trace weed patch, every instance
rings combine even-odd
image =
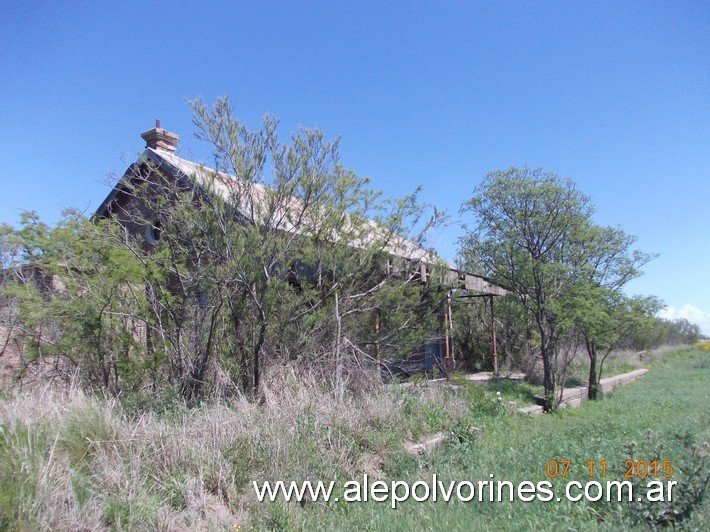
[[[39,402],[30,395],[9,395],[0,406],[0,528],[71,529],[227,529],[236,526],[277,529],[326,529],[516,528],[520,529],[557,527],[606,529],[676,526],[703,529],[708,525],[708,463],[710,366],[706,351],[696,350],[673,354],[653,363],[652,371],[642,380],[623,387],[599,401],[583,403],[582,407],[534,417],[513,414],[512,403],[524,404],[538,389],[524,382],[492,381],[484,385],[454,378],[453,382],[404,386],[385,385],[360,396],[335,393],[316,378],[285,373],[271,376],[265,382],[263,403],[257,404],[238,397],[227,403],[188,408],[177,404],[163,411],[132,411],[129,416],[120,405],[88,397],[75,389],[51,396],[57,400]],[[496,479],[514,482],[545,480],[548,460],[570,460],[577,474],[595,479],[616,478],[629,456],[636,460],[672,460],[679,495],[672,505],[568,502],[406,502],[394,513],[386,503],[258,503],[251,484],[255,480],[334,480],[340,484],[366,474],[386,480],[429,481],[435,473],[443,482]],[[414,457],[406,452],[404,442],[422,442],[435,433],[444,433],[445,441],[435,449]],[[587,462],[602,463],[609,465],[606,478],[597,470],[589,477]],[[552,479],[557,490],[565,479]]]
[[[32,508],[37,495],[37,485],[40,479],[41,471],[44,460],[45,447],[47,443],[46,433],[41,430],[33,431],[18,422],[11,426],[0,425],[0,529],[25,528],[32,528],[33,519]]]

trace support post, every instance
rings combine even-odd
[[[381,318],[381,309],[377,309],[375,312],[375,357],[377,362],[380,363],[380,340]]]
[[[453,332],[452,307],[452,292],[450,289],[447,294],[447,315],[448,319],[446,331],[447,353],[447,373],[453,370],[455,365],[455,360]]]
[[[444,344],[445,348],[444,357],[444,364],[448,372],[451,356],[450,351],[449,326],[448,313],[443,314],[444,326]]]
[[[494,314],[494,297],[492,294],[490,297],[491,322],[492,338],[493,354],[494,372],[497,375],[499,371],[498,364],[497,346],[496,333],[496,328]]]

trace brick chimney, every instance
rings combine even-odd
[[[146,148],[157,149],[173,153],[175,150],[180,137],[176,134],[160,128],[160,121],[156,119],[156,127],[141,134],[141,136],[146,142]]]

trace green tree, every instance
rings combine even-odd
[[[0,358],[10,349],[18,322],[18,317],[16,300],[4,287],[13,282],[17,274],[14,269],[14,265],[18,263],[18,255],[20,251],[18,244],[14,238],[14,228],[3,223],[0,227]]]
[[[342,391],[353,380],[380,370],[368,357],[391,358],[418,348],[424,338],[437,334],[437,312],[447,293],[433,282],[440,260],[426,248],[427,234],[445,220],[441,213],[418,202],[416,192],[399,200],[386,200],[369,186],[369,181],[341,165],[337,140],[330,142],[319,130],[299,129],[286,143],[279,140],[277,122],[266,116],[260,129],[251,131],[235,117],[227,98],[212,106],[191,102],[199,137],[213,144],[216,170],[182,163],[183,176],[167,172],[147,160],[139,161],[121,183],[122,205],[109,219],[91,222],[77,213],[68,214],[55,228],[45,225],[34,214],[26,214],[20,228],[3,231],[3,257],[17,256],[18,271],[37,272],[37,280],[50,279],[49,285],[19,281],[4,289],[17,299],[32,358],[51,356],[68,368],[78,368],[86,382],[115,394],[142,393],[174,393],[191,402],[235,392],[258,393],[263,371],[273,364],[298,363],[316,367]]]
[[[277,122],[266,116],[260,129],[252,131],[236,118],[226,97],[209,108],[199,100],[191,102],[199,137],[213,145],[216,171],[195,167],[187,180],[171,180],[154,168],[133,177],[130,193],[142,206],[135,210],[135,225],[160,228],[160,238],[148,243],[138,240],[128,245],[146,267],[146,294],[151,312],[148,349],[168,362],[170,379],[190,401],[208,393],[222,393],[229,390],[258,391],[263,369],[271,364],[313,359],[342,386],[347,379],[344,360],[347,354],[362,353],[375,343],[380,348],[418,342],[433,322],[435,308],[426,305],[436,291],[419,281],[420,264],[439,261],[424,248],[428,232],[443,221],[436,209],[429,216],[415,193],[400,200],[387,201],[369,187],[369,181],[341,165],[338,141],[327,141],[320,130],[300,129],[286,143],[279,140]],[[376,339],[376,318],[381,337]]]
[[[589,230],[592,211],[589,198],[577,190],[573,182],[543,170],[526,167],[490,172],[475,189],[473,197],[464,203],[461,210],[475,215],[475,226],[468,228],[461,242],[462,250],[473,250],[488,274],[499,284],[506,287],[515,295],[530,317],[536,332],[543,365],[543,378],[547,409],[554,408],[555,377],[554,364],[559,347],[563,324],[559,311],[559,303],[564,297],[569,287],[579,279],[583,265],[582,244]]]
[[[603,363],[625,335],[642,320],[656,312],[653,298],[628,298],[622,292],[622,288],[632,279],[641,275],[641,267],[655,256],[630,249],[636,239],[619,228],[598,226],[590,224],[579,248],[579,259],[578,278],[568,288],[566,295],[560,301],[560,312],[569,327],[574,328],[580,335],[589,359],[588,398],[597,399]]]
[[[34,362],[43,363],[66,378],[78,371],[86,384],[104,389],[113,394],[121,393],[124,386],[138,388],[145,383],[147,364],[137,340],[140,330],[145,327],[145,303],[143,293],[136,289],[143,277],[141,266],[134,256],[121,246],[121,234],[110,224],[93,224],[79,212],[67,210],[55,227],[48,226],[33,212],[23,212],[19,229],[3,226],[4,239],[14,251],[6,265],[11,273],[1,291],[15,303],[19,323],[18,332],[28,348],[24,358],[24,367]]]
[[[588,398],[593,400],[598,399],[604,364],[610,355],[636,330],[645,328],[659,309],[658,300],[653,297],[629,297],[620,291],[614,291],[604,287],[580,284],[575,289],[565,305],[572,326],[580,336],[589,360],[588,385]]]

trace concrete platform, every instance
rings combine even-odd
[[[633,381],[645,375],[650,370],[643,368],[626,373],[602,379],[600,382],[601,393],[609,393],[622,385]],[[579,406],[583,401],[587,399],[587,385],[578,387],[563,389],[560,405],[571,406]],[[524,408],[518,409],[517,412],[523,414],[529,414],[536,415],[544,412],[544,408],[539,405],[533,405]]]

